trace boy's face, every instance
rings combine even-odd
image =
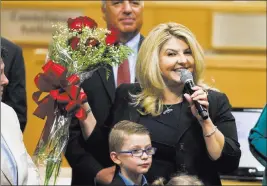
[[[140,157],[131,156],[133,155],[130,153],[119,153],[111,152],[111,157],[113,161],[121,167],[121,172],[127,175],[134,173],[135,174],[143,174],[147,173],[147,172],[151,166],[152,160],[152,156],[148,155],[144,152],[142,156]],[[152,147],[151,142],[149,135],[145,135],[133,134],[134,135],[125,136],[124,141],[124,143],[121,149],[121,151],[129,151],[142,149],[143,150]]]

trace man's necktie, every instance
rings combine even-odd
[[[120,84],[125,83],[130,83],[130,76],[129,63],[128,59],[125,59],[122,64],[118,67],[117,82],[117,88]]]

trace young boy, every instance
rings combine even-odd
[[[136,185],[140,185],[142,186],[147,185],[146,177],[143,174],[147,173],[151,165],[152,161],[152,157],[155,153],[156,149],[152,147],[151,142],[149,131],[142,125],[133,122],[127,121],[121,121],[114,126],[111,131],[109,137],[109,144],[110,156],[113,162],[118,166],[119,166],[119,170],[112,181],[111,185],[125,185],[129,186]]]

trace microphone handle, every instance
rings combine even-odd
[[[204,107],[198,102],[197,101],[193,101],[194,104],[197,110],[199,115],[200,115],[203,120],[205,120],[209,118],[209,115],[207,109]],[[192,95],[194,92],[194,90],[192,90],[192,87],[196,86],[195,85],[193,81],[191,80],[190,80],[186,82],[185,85],[186,90],[185,90],[188,94]]]

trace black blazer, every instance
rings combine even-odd
[[[109,186],[126,186],[125,182],[123,180],[119,175],[118,172],[117,172],[114,177],[111,183],[109,184],[108,185]],[[96,183],[96,186],[107,186],[107,185],[103,185],[103,184]],[[149,186],[146,184],[144,184],[144,186]]]
[[[96,183],[96,186],[108,186],[106,185],[111,186],[126,186],[126,185],[121,177],[117,174],[116,174],[113,179],[111,183],[109,184],[105,184],[107,185]]]
[[[111,160],[103,157],[102,155],[108,153],[108,146],[102,147],[100,151],[95,151],[95,148],[101,148],[96,144],[90,148],[86,148],[86,144],[82,136],[80,126],[77,119],[74,119],[70,127],[70,137],[66,151],[65,155],[69,163],[72,168],[72,185],[92,185],[94,178],[99,171],[104,167],[111,165]],[[115,87],[114,76],[113,71],[111,66],[109,67],[110,73],[108,80],[106,77],[106,70],[102,68],[93,73],[92,77],[84,81],[81,86],[84,90],[86,94],[93,113],[95,117],[97,122],[97,126],[102,127],[108,118],[110,110],[115,98]],[[144,38],[142,35],[139,42],[139,49]]]
[[[2,101],[13,108],[15,111],[18,117],[20,123],[20,127],[22,131],[23,132],[26,126],[27,120],[27,106],[26,95],[25,76],[25,72],[24,59],[22,53],[22,49],[18,46],[6,39],[1,37],[1,46],[7,50],[7,56],[3,58],[3,61],[5,65],[5,67],[4,71],[9,81],[9,84],[5,87],[2,98]]]
[[[122,178],[117,174],[116,174],[113,179],[111,183],[111,184],[108,185],[112,186],[125,186],[125,184]]]
[[[208,100],[210,104],[209,109],[210,116],[213,122],[224,135],[225,137],[225,144],[220,158],[215,161],[211,160],[207,152],[202,130],[199,123],[192,114],[188,104],[185,100],[181,105],[181,112],[179,122],[177,122],[177,127],[170,126],[168,122],[161,117],[141,116],[136,107],[129,105],[130,100],[129,93],[135,94],[141,91],[139,84],[124,84],[117,88],[115,100],[111,116],[112,119],[111,126],[122,120],[130,120],[145,125],[150,132],[153,146],[157,148],[157,152],[153,158],[152,166],[148,173],[145,175],[149,183],[151,183],[159,177],[165,177],[168,181],[171,176],[177,172],[179,172],[196,175],[200,178],[205,185],[222,185],[219,176],[219,171],[224,173],[234,171],[238,166],[241,153],[238,141],[235,120],[230,111],[231,109],[227,96],[222,93],[209,90]],[[95,142],[97,140],[104,145],[104,140],[98,140],[101,138],[107,140],[106,134],[96,127],[92,134],[87,142],[88,145],[91,145],[90,140]]]

